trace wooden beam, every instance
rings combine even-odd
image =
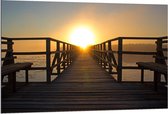
[[[144,69],[142,67],[141,72],[141,83],[145,82],[144,81]]]
[[[43,55],[51,52],[47,52],[43,51],[44,52],[13,52],[13,55]]]
[[[47,70],[47,67],[32,67],[28,70]]]
[[[131,70],[136,69],[141,69],[139,67],[135,66],[122,66],[122,69],[133,69]]]
[[[28,73],[28,69],[26,69],[25,72],[25,82],[28,83],[29,81]]]
[[[143,55],[155,55],[157,53],[155,52],[142,52],[130,51],[122,51],[122,54],[130,54]]]
[[[50,56],[50,49],[51,51],[50,47],[51,49],[50,44],[50,39],[46,39],[46,68],[47,66],[46,71],[46,75],[47,83],[50,83],[51,81],[51,72],[50,65],[51,67],[50,63],[51,59]]]
[[[69,44],[67,44],[67,52],[68,50],[67,55],[67,66],[69,66],[69,62],[70,58],[69,54],[70,52],[69,53],[70,47],[69,49]]]
[[[42,37],[21,37],[19,38],[9,38],[13,40],[19,40],[17,41],[22,40],[46,40],[50,38]]]
[[[13,51],[13,47],[12,40],[11,39],[7,39],[7,43],[8,41],[7,46],[7,51],[5,57],[6,58],[13,58],[11,59],[5,59],[2,66],[9,64],[13,64],[14,62]]]
[[[108,41],[108,51],[112,51],[111,46],[111,41]],[[112,57],[111,53],[108,53],[108,57],[109,55],[108,60],[111,64],[111,57]],[[112,67],[109,63],[109,70],[108,68],[110,74],[112,71]]]
[[[1,49],[1,52],[12,52],[14,50],[12,49]]]
[[[58,74],[60,74],[60,64],[59,65],[58,63],[60,63],[61,60],[60,59],[60,53],[57,54],[57,75]],[[60,42],[57,42],[57,51],[60,51]]]
[[[1,41],[1,44],[15,44],[13,42]]]
[[[64,54],[63,57],[63,62],[65,59],[66,53],[62,53]],[[65,43],[63,43],[63,51],[65,51]],[[65,61],[63,64],[63,69],[65,69]]]
[[[121,82],[122,80],[122,50],[123,40],[124,39],[120,38],[118,40],[118,66],[117,70],[118,74],[118,82]]]
[[[161,38],[158,37],[118,37],[123,39],[126,40],[124,39],[131,40],[156,40]]]
[[[104,62],[109,64],[114,67],[117,68],[117,65],[114,64],[108,61],[101,57],[97,55],[95,55],[96,57],[102,60],[102,64]],[[104,66],[104,64],[101,65]]]

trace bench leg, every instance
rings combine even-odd
[[[142,67],[141,72],[141,83],[145,82],[144,81],[144,69]]]
[[[158,73],[158,80],[157,78],[158,82],[161,82],[161,75],[162,74]]]
[[[165,73],[164,76],[166,83],[167,85],[167,75]]]
[[[16,73],[17,72],[13,73],[13,92],[17,91],[16,90]]]
[[[8,80],[9,86],[13,93],[14,92],[16,91],[16,72],[15,72],[13,73],[12,73],[8,75]]]
[[[25,78],[27,80],[25,80],[27,84],[29,82],[28,75],[28,69],[26,69],[25,72]]]
[[[157,87],[159,79],[159,73],[158,72],[154,72],[154,90],[157,91]]]

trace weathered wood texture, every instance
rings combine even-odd
[[[163,74],[167,74],[167,66],[165,65],[152,62],[137,62],[137,63],[139,66],[144,68],[147,69],[154,71],[156,71]]]
[[[9,74],[20,70],[29,69],[33,63],[27,62],[23,63],[17,63],[6,65],[1,68],[1,74],[2,76],[7,75]]]
[[[167,64],[166,59],[164,61],[164,58],[168,58],[166,57],[165,56],[163,51],[166,51],[161,49],[163,49],[163,43],[167,43],[167,37],[166,37],[164,38],[157,39],[156,43],[157,45],[156,49],[156,53],[155,56],[152,57],[156,57],[155,60],[155,62],[139,62],[135,63],[138,64],[138,65],[141,69],[141,82],[143,82],[144,76],[144,69],[148,69],[152,71],[154,71],[154,80],[155,90],[157,90],[157,83],[160,82],[161,78],[161,74],[164,74],[165,80],[167,85]],[[167,56],[167,50],[166,52],[166,56]]]
[[[110,74],[103,69],[93,60],[89,54],[84,53],[79,55],[75,62],[69,67],[55,80],[51,84],[43,83],[32,83],[26,86],[19,89],[16,93],[11,96],[6,98],[2,98],[2,112],[40,112],[57,111],[90,110],[102,110],[123,109],[138,109],[161,108],[167,108],[167,98],[166,91],[160,91],[156,92],[152,90],[150,84],[132,83],[117,83],[111,76]]]
[[[16,90],[16,72],[21,70],[25,70],[25,80],[27,84],[28,82],[28,71],[31,66],[33,63],[26,62],[24,63],[15,63],[7,65],[1,67],[1,83],[2,81],[1,85],[5,86],[5,88],[9,90],[11,88],[13,92],[17,91]],[[8,84],[3,85],[3,79],[6,74],[8,77]],[[8,85],[10,88],[6,88]]]
[[[140,69],[139,67],[131,66],[123,66],[123,59],[125,54],[128,55],[128,54],[139,55],[151,55],[149,56],[157,55],[156,58],[157,62],[160,57],[162,60],[163,62],[158,62],[156,63],[166,64],[166,62],[164,60],[167,60],[167,57],[162,56],[164,55],[163,51],[167,51],[167,48],[163,47],[162,46],[163,43],[167,43],[167,36],[163,37],[127,37],[120,37],[108,40],[99,44],[98,44],[91,46],[91,48],[92,54],[95,59],[103,68],[108,69],[109,73],[112,74],[117,74],[117,78],[118,82],[122,82],[123,81],[122,78],[123,70],[128,69],[136,70]],[[146,41],[155,41],[157,45],[156,46],[156,51],[150,52],[152,51],[147,52],[141,51],[134,51],[128,50],[128,51],[124,49],[124,42],[129,40]],[[113,47],[116,42],[117,42],[118,49],[112,50]],[[115,54],[117,54],[117,56],[112,56]],[[117,70],[116,71],[115,73],[113,69]]]
[[[51,38],[44,37],[36,38],[38,37],[30,38],[13,38],[1,37],[2,41],[1,40],[1,44],[6,44],[3,46],[1,46],[6,49],[1,49],[1,52],[6,52],[6,54],[4,58],[1,58],[2,61],[3,59],[3,64],[2,66],[9,64],[15,63],[14,62],[14,58],[16,58],[16,57],[12,55],[45,55],[46,57],[46,65],[41,67],[42,66],[32,67],[31,70],[46,70],[46,82],[50,83],[51,81],[51,75],[58,75],[74,61],[78,52],[78,49],[79,47],[68,43]],[[45,41],[46,50],[45,51],[27,52],[29,51],[25,52],[23,51],[15,52],[15,50],[13,50],[13,45],[15,41]],[[51,44],[53,43],[57,44],[55,46],[56,50],[52,51],[51,48]],[[7,50],[4,46],[7,45]],[[55,55],[53,59],[52,58],[53,54]],[[68,48],[66,49],[65,50],[65,45]],[[63,50],[60,48],[64,48]],[[18,46],[16,45],[15,45],[16,47]],[[57,70],[52,70],[55,69]],[[57,72],[54,72],[55,71]]]

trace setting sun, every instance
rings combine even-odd
[[[79,46],[83,48],[84,49],[89,45],[95,44],[94,43],[94,37],[95,37],[93,33],[89,28],[83,27],[79,27],[75,29],[74,29],[71,34],[70,37],[70,41],[71,43]]]

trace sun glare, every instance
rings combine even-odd
[[[79,46],[83,48],[84,49],[89,45],[95,44],[94,43],[94,37],[95,37],[93,33],[89,28],[83,27],[79,27],[75,29],[74,29],[71,34],[70,37],[70,41],[71,43]]]

